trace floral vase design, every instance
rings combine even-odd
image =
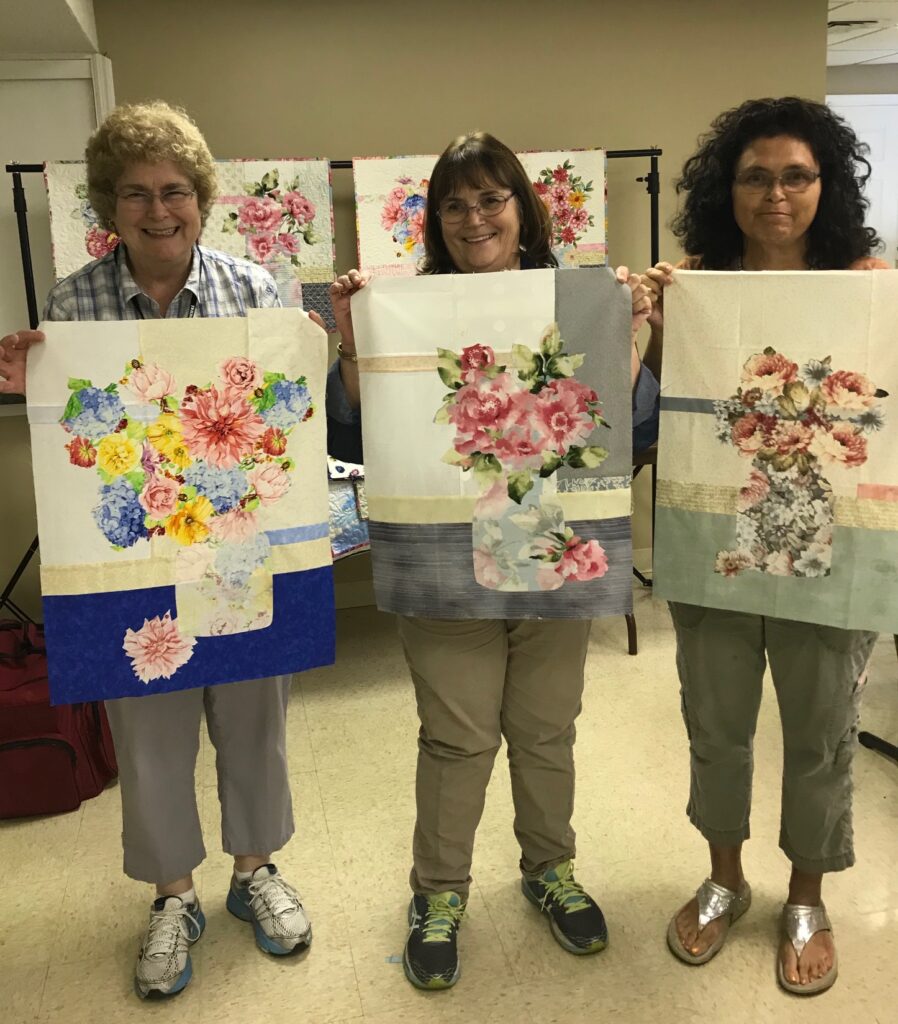
[[[562,466],[596,468],[608,455],[607,449],[587,443],[596,427],[607,427],[596,392],[574,379],[575,370],[582,364],[585,356],[565,354],[557,323],[544,331],[537,350],[515,344],[510,367],[496,365],[494,350],[484,345],[469,346],[459,354],[438,348],[438,372],[444,384],[451,388],[434,420],[455,427],[454,443],[442,460],[474,475],[480,490],[472,518],[472,545],[475,582],[489,589],[505,591],[554,591],[570,580],[585,581],[603,577],[608,567],[606,553],[597,540],[583,540],[565,525],[562,506],[557,498],[543,494],[545,482]]]
[[[273,622],[273,581],[270,543],[265,533],[257,533],[245,540],[216,540],[203,545],[179,549],[176,553],[176,601],[179,627],[183,633],[192,636],[223,636],[265,628]]]
[[[862,374],[851,371],[832,371],[830,358],[811,360],[802,367],[770,347],[748,359],[742,369],[742,385],[730,399],[714,403],[719,440],[734,446],[741,456],[751,460],[750,476],[736,498],[736,547],[717,552],[714,571],[731,578],[749,569],[774,575],[808,578],[829,576],[831,570],[835,504],[833,489],[825,474],[829,467],[856,469],[868,460],[867,437],[882,428],[885,419],[876,400],[888,395]]]
[[[115,551],[123,551],[164,537],[175,557],[175,610],[145,621],[139,629],[128,629],[122,645],[136,675],[144,682],[169,677],[191,659],[197,637],[219,636],[264,628],[272,623],[273,609],[270,542],[259,520],[259,511],[278,502],[290,489],[295,463],[287,454],[290,435],[315,412],[305,377],[290,380],[281,372],[267,372],[246,356],[233,356],[220,364],[217,381],[179,388],[172,374],[155,364],[131,360],[121,379],[101,388],[82,378],[69,380],[70,396],[60,423],[72,439],[65,445],[72,465],[95,471],[100,478],[99,501],[93,511],[94,523]]]

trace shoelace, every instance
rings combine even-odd
[[[424,942],[445,942],[450,941],[452,929],[461,919],[464,909],[462,905],[454,906],[445,899],[428,897],[428,909],[424,916],[421,928]]]
[[[541,908],[545,909],[546,904],[550,898],[555,900],[568,915],[590,908],[590,902],[582,886],[574,880],[572,874],[554,881],[541,880],[546,890],[541,901]]]
[[[157,911],[151,914],[146,943],[143,950],[143,959],[150,959],[169,955],[178,948],[180,940],[188,942],[188,934],[199,934],[199,922],[183,904],[181,908]],[[193,925],[191,930],[187,924],[185,918]]]
[[[298,911],[302,905],[298,892],[279,875],[270,875],[258,881],[251,881],[248,886],[248,891],[253,902],[258,899],[272,917],[277,918],[287,913]]]

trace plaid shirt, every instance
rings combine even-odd
[[[171,303],[166,314],[167,318],[188,317],[193,306],[198,317],[224,317],[245,316],[248,308],[276,307],[281,305],[275,282],[267,271],[249,261],[197,245],[187,281]],[[54,321],[154,319],[161,317],[158,304],[140,290],[127,265],[121,244],[115,251],[83,267],[56,285],[49,294],[43,316],[43,320]]]

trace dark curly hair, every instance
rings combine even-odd
[[[753,99],[719,115],[712,123],[710,131],[699,139],[699,150],[687,160],[676,186],[677,193],[686,192],[684,205],[671,224],[687,255],[700,256],[706,269],[731,269],[742,258],[743,236],[734,218],[731,189],[737,162],[746,147],[756,139],[786,135],[807,143],[820,167],[821,194],[815,218],[808,230],[806,260],[812,269],[842,269],[883,245],[873,228],[863,226],[869,201],[861,193],[871,171],[865,156],[868,150],[845,121],[823,104],[795,97]]]
[[[424,255],[417,270],[422,274],[451,273],[457,271],[445,243],[437,210],[442,201],[460,187],[479,189],[494,184],[513,192],[520,212],[520,244],[526,252],[528,264],[538,267],[557,266],[557,261],[551,250],[552,233],[550,216],[518,158],[508,147],[487,132],[474,132],[455,139],[436,161],[429,183],[424,228]]]

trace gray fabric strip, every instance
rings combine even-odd
[[[660,399],[660,407],[662,411],[677,412],[689,412],[714,414],[714,400],[706,399],[679,397],[666,397],[662,395]]]
[[[447,525],[369,523],[377,604],[380,609],[410,616],[456,619],[479,618],[588,618],[632,612],[632,554],[629,517],[566,523],[583,540],[597,539],[606,551],[610,568],[602,578],[585,582],[569,581],[556,591],[505,592],[486,589],[475,582],[472,549],[472,528],[469,524]]]

